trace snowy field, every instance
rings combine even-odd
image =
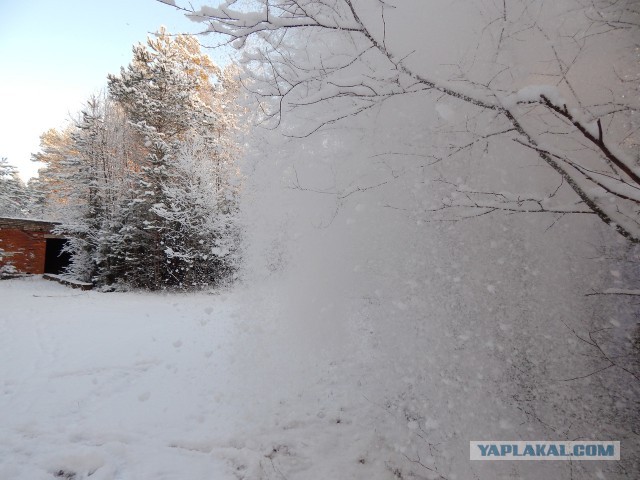
[[[279,308],[263,297],[260,310],[247,307],[250,297],[262,294],[241,290],[224,293],[172,294],[83,292],[37,278],[0,281],[0,480],[51,480],[56,478],[101,480],[298,479],[378,479],[625,478],[625,472],[602,462],[585,462],[580,467],[563,462],[468,462],[468,441],[473,438],[559,438],[536,420],[527,422],[527,413],[501,402],[495,380],[505,373],[477,348],[466,359],[461,350],[447,351],[446,337],[439,338],[440,350],[418,357],[408,338],[402,340],[389,330],[385,334],[394,346],[388,351],[381,342],[362,341],[365,323],[353,321],[350,328],[327,324],[316,329],[273,321]],[[477,364],[468,379],[458,367],[468,362]],[[623,438],[623,456],[632,456],[633,441]],[[608,428],[602,424],[593,436],[604,436]],[[415,330],[416,344],[428,345]],[[581,410],[591,409],[590,403],[578,403]]]
[[[106,294],[78,291],[36,278],[24,280],[3,281],[0,287],[2,360],[0,364],[2,384],[0,450],[0,478],[49,479],[55,477],[108,479],[117,478],[213,478],[225,469],[221,460],[207,454],[213,447],[211,433],[218,439],[234,429],[227,399],[230,380],[229,363],[234,347],[231,343],[230,309],[224,299],[202,296],[194,297]]]
[[[6,280],[0,283],[0,479],[130,479],[389,478],[389,472],[378,459],[372,425],[354,424],[353,402],[336,385],[330,362],[321,367],[279,355],[278,335],[271,331],[272,345],[257,345],[257,339],[264,340],[266,334],[237,321],[238,294],[135,294],[83,292],[38,278]],[[303,354],[295,349],[288,354]]]

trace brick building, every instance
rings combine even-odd
[[[13,265],[19,273],[38,274],[48,273],[57,274],[62,273],[63,269],[69,264],[69,254],[61,251],[66,241],[63,237],[51,233],[58,223],[38,220],[6,218],[0,217],[0,268],[7,264]]]

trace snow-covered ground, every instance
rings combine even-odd
[[[79,291],[37,278],[5,281],[0,284],[1,395],[0,400],[0,479],[49,479],[55,475],[79,478],[213,478],[225,468],[219,459],[202,453],[214,423],[216,432],[233,430],[225,397],[230,379],[229,358],[232,353],[230,308],[224,299],[204,296],[112,295]]]
[[[597,384],[573,384],[572,409],[554,414],[554,398],[544,386],[526,385],[530,396],[542,392],[547,410],[532,414],[530,397],[511,405],[503,400],[520,385],[517,380],[505,381],[511,363],[493,360],[484,342],[464,340],[466,349],[459,348],[460,336],[451,336],[433,315],[414,329],[399,329],[400,316],[384,327],[367,323],[365,310],[346,319],[328,304],[316,318],[298,325],[268,289],[239,288],[229,292],[181,294],[83,292],[35,277],[0,281],[0,480],[88,479],[92,480],[379,479],[626,478],[635,467],[633,435],[589,417],[602,402],[580,392],[595,391]],[[611,462],[483,462],[468,461],[468,442],[474,439],[564,439],[548,422],[576,424],[597,439],[620,439],[628,471]],[[318,321],[335,317],[336,323]],[[378,300],[368,299],[374,309]]]
[[[306,347],[287,349],[287,355],[281,355],[279,335],[238,319],[239,294],[164,294],[83,292],[37,278],[5,280],[0,283],[0,479],[39,479],[57,478],[128,479],[389,478],[389,472],[379,454],[374,426],[353,421],[364,417],[354,410],[349,391],[342,390],[332,362],[307,361]],[[259,345],[268,337],[273,343]]]

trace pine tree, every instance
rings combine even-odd
[[[30,194],[23,182],[18,175],[18,171],[16,167],[8,163],[7,158],[0,158],[0,216],[19,217],[29,216]]]
[[[68,249],[74,253],[70,270],[78,279],[89,280],[95,277],[97,270],[95,259],[102,225],[105,220],[106,200],[103,196],[107,189],[108,180],[106,166],[108,161],[104,111],[104,100],[92,95],[76,122],[71,137],[74,147],[74,154],[67,158],[65,164],[68,171],[68,179],[75,187],[70,200],[70,204],[61,229],[69,238]]]
[[[196,39],[188,36],[170,36],[163,28],[145,44],[133,46],[133,61],[117,75],[108,76],[108,96],[91,97],[72,126],[64,132],[52,130],[42,136],[42,153],[35,155],[34,160],[45,161],[49,167],[41,171],[38,187],[45,191],[48,205],[57,205],[63,213],[60,231],[70,238],[69,247],[73,255],[70,274],[103,285],[153,289],[170,287],[189,288],[211,284],[232,271],[239,241],[236,218],[237,210],[238,173],[234,165],[237,149],[233,137],[236,126],[235,101],[239,90],[233,68],[222,71],[202,52]]]
[[[216,78],[225,78],[223,74],[200,49],[196,38],[181,35],[172,37],[162,28],[155,39],[149,39],[146,46],[138,45],[133,48],[133,62],[117,76],[108,76],[109,93],[123,108],[146,150],[144,157],[139,159],[131,195],[121,206],[126,221],[110,237],[121,241],[119,258],[127,258],[127,268],[123,270],[125,282],[134,286],[156,289],[168,286],[190,286],[208,282],[221,273],[219,249],[214,236],[207,228],[209,218],[221,214],[219,201],[194,186],[212,183],[205,176],[219,174],[211,188],[220,190],[223,183],[222,172],[223,155],[222,132],[230,129],[231,122],[223,113],[221,102],[224,81],[217,89],[212,82]],[[199,174],[179,158],[194,142],[198,143],[198,161],[211,170],[205,175]],[[203,197],[208,199],[199,205]]]

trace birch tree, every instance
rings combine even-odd
[[[396,96],[429,96],[435,105],[446,103],[439,136],[448,129],[447,140],[418,155],[421,165],[431,169],[445,192],[441,204],[423,208],[424,215],[459,218],[499,212],[552,215],[557,220],[566,215],[594,215],[634,244],[640,241],[640,173],[637,156],[637,74],[631,63],[640,16],[637,2],[565,0],[561,2],[506,0],[502,2],[475,1],[466,5],[482,23],[469,25],[470,34],[461,28],[450,28],[452,37],[443,37],[436,9],[415,1],[373,0],[257,0],[246,2],[231,0],[197,9],[177,4],[191,19],[207,24],[207,32],[239,49],[250,76],[248,87],[261,101],[263,124],[281,128],[288,136],[305,137],[331,127],[348,124],[353,117],[374,110]],[[557,180],[523,190],[502,190],[458,180],[454,162],[465,155],[479,159],[489,150],[498,155],[521,157],[541,162]],[[466,34],[461,54],[436,64],[430,59]],[[459,121],[451,126],[446,109],[461,113]],[[282,123],[289,115],[305,116],[306,122]],[[448,2],[439,2],[442,9],[450,8]],[[395,151],[380,154],[407,154]],[[429,9],[430,15],[419,15]]]
[[[44,164],[43,168],[39,169],[37,180],[32,180],[33,189],[38,191],[41,198],[41,209],[44,216],[53,220],[58,220],[63,215],[61,211],[67,206],[73,190],[72,185],[68,180],[69,171],[66,167],[67,159],[74,155],[71,134],[71,128],[57,129],[52,128],[43,133],[40,137],[40,151],[32,155],[32,161]]]

